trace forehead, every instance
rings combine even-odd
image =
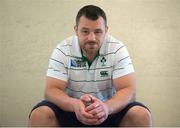
[[[83,28],[96,28],[94,29],[99,28],[104,28],[105,26],[105,22],[103,18],[101,17],[100,17],[96,20],[92,20],[85,17],[86,16],[81,16],[79,22],[78,27]]]

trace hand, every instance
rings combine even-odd
[[[92,99],[91,95],[87,94],[83,95],[80,97],[80,100],[84,103],[85,107],[86,107],[93,103],[93,99]]]
[[[99,120],[97,118],[93,118],[95,117],[91,114],[85,111],[85,105],[82,100],[78,100],[77,98],[77,101],[74,105],[74,111],[78,120],[82,123],[86,125],[92,125],[97,124],[95,123]]]
[[[100,124],[106,120],[108,116],[108,109],[105,103],[102,102],[102,101],[95,97],[91,95],[87,94],[83,95],[80,99],[84,102],[86,102],[90,103],[91,101],[91,104],[85,108],[85,111],[88,112],[88,113],[93,115],[96,120],[97,118],[97,122],[94,123],[94,125],[96,125]]]

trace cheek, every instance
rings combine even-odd
[[[100,37],[99,39],[98,37],[98,41],[100,42],[101,45],[104,39],[104,37]]]
[[[79,34],[78,37],[81,42],[83,42],[88,38],[85,36],[83,36]]]
[[[79,38],[79,42],[82,47],[86,41],[84,38],[81,38],[80,40]]]

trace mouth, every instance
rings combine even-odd
[[[98,42],[94,41],[87,41],[86,43],[85,41],[84,47],[88,50],[93,50],[93,51],[98,49],[99,45],[98,47]]]
[[[96,42],[87,42],[88,45],[96,45]]]

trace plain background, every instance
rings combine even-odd
[[[152,112],[154,126],[180,126],[180,41],[180,0],[0,0],[0,126],[27,126],[28,116],[31,109],[36,103],[42,99],[45,85],[45,78],[48,65],[48,60],[53,50],[57,44],[65,38],[74,34],[73,28],[75,23],[75,17],[79,9],[83,6],[89,4],[94,4],[103,8],[107,14],[109,30],[109,33],[120,40],[123,41],[128,48],[135,67],[137,78],[137,100],[142,102],[147,105]]]

